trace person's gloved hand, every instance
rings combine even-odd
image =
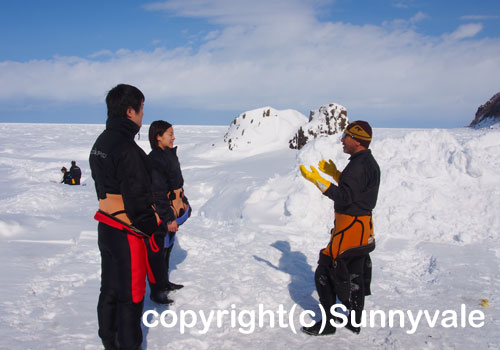
[[[307,170],[304,165],[300,165],[299,168],[303,177],[310,181],[317,186],[319,190],[323,193],[328,189],[331,184],[331,183],[322,177],[321,176],[317,170],[312,166],[310,166],[311,170],[312,171]]]
[[[327,160],[329,161],[324,160],[320,160],[318,164],[319,170],[333,177],[333,178],[338,184],[341,173],[331,159]]]

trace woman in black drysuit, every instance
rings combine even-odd
[[[153,274],[159,281],[154,284],[150,282],[152,295],[160,288],[166,291],[171,291],[179,289],[184,285],[172,283],[169,279],[169,260],[179,225],[190,215],[191,209],[183,192],[184,182],[177,154],[177,148],[173,145],[175,138],[172,125],[165,121],[159,120],[152,123],[149,129],[149,139],[152,150],[147,157],[151,160],[152,174],[152,190],[156,209],[162,221],[166,223],[169,231],[164,234],[157,232],[153,243],[148,246],[148,257]],[[168,302],[160,302],[165,304]]]

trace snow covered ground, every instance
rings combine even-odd
[[[374,328],[368,324],[357,336],[342,328],[332,337],[310,337],[298,331],[305,309],[319,313],[313,278],[318,252],[327,244],[333,216],[333,203],[299,175],[298,164],[316,165],[321,158],[332,158],[341,169],[348,162],[337,137],[319,138],[298,151],[277,147],[254,155],[244,150],[230,152],[222,140],[227,127],[199,126],[175,126],[176,142],[185,179],[185,190],[194,209],[192,218],[180,229],[174,250],[172,281],[185,284],[185,288],[174,294],[175,304],[169,307],[154,305],[146,295],[145,309],[164,314],[167,327],[144,328],[144,349],[301,349],[305,348],[444,349],[498,349],[500,345],[500,242],[500,129],[423,130],[375,129],[372,150],[382,170],[382,182],[374,217],[377,247],[372,255],[373,267],[372,296],[366,298],[366,311],[402,310],[405,314],[428,310],[415,330],[407,315],[402,326],[397,316],[391,328],[377,317]],[[0,124],[0,349],[101,349],[97,331],[96,306],[99,290],[100,258],[96,240],[96,223],[93,218],[97,203],[87,160],[90,148],[103,125]],[[83,171],[82,186],[69,186],[54,183],[61,178],[60,167],[69,165],[75,159]],[[208,315],[219,310],[220,322],[214,317],[209,328],[204,327],[200,314]],[[472,311],[472,318],[484,314],[483,327],[473,328],[468,317]],[[140,145],[149,153],[146,125],[141,131]],[[259,326],[259,308],[268,311]],[[188,325],[181,330],[181,316]],[[160,320],[150,314],[149,321]],[[311,321],[307,314],[302,321]]]

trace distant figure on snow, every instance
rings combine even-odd
[[[71,161],[70,173],[72,178],[74,179],[74,185],[80,185],[81,173],[81,169],[77,166],[75,160]]]
[[[75,184],[75,180],[72,178],[71,174],[67,169],[66,167],[62,167],[61,170],[63,177],[60,183],[71,185],[73,185]]]

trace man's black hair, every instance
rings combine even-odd
[[[106,101],[108,112],[108,118],[126,118],[127,116],[126,112],[129,107],[132,107],[137,113],[140,111],[141,105],[144,102],[145,98],[142,92],[137,88],[133,86],[125,84],[120,84],[115,87],[111,89],[108,93],[106,97]]]
[[[173,126],[171,124],[167,122],[162,120],[158,120],[151,123],[149,130],[149,140],[151,148],[154,149],[159,148],[158,143],[157,136],[159,136],[163,135],[165,131],[169,129],[169,128]]]

